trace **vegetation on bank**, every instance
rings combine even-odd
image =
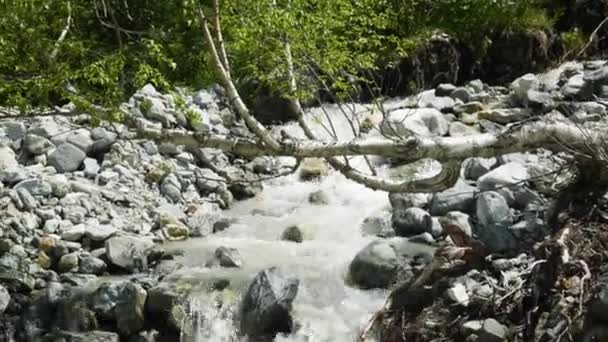
[[[200,5],[212,17],[210,1],[191,0],[169,1],[123,0],[0,0],[0,106],[14,106],[27,111],[39,106],[61,104],[71,100],[77,103],[89,102],[111,107],[122,101],[146,83],[152,83],[163,92],[178,86],[198,88],[215,81],[201,30],[197,11]],[[221,2],[222,25],[233,76],[241,87],[250,86],[245,93],[254,94],[256,89],[264,88],[285,93],[287,88],[284,43],[290,42],[302,93],[296,95],[303,97],[310,92],[310,76],[320,77],[338,90],[348,87],[347,76],[398,60],[412,51],[432,32],[440,30],[473,42],[481,42],[484,35],[500,30],[550,29],[559,13],[559,6],[549,0],[244,0]]]

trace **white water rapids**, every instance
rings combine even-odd
[[[388,294],[386,290],[361,290],[348,284],[348,267],[355,255],[376,237],[363,235],[360,225],[367,216],[383,211],[388,216],[388,197],[386,193],[374,191],[346,179],[336,171],[316,182],[301,182],[296,174],[264,182],[264,192],[254,198],[236,203],[223,215],[236,219],[236,223],[223,231],[204,238],[175,243],[172,247],[182,249],[185,255],[178,260],[187,267],[178,271],[180,279],[196,283],[208,283],[218,279],[230,279],[230,288],[222,292],[199,291],[191,295],[192,319],[197,320],[195,336],[183,336],[181,342],[218,342],[247,341],[247,337],[239,337],[237,332],[238,308],[240,297],[256,274],[263,269],[276,266],[289,275],[300,280],[300,287],[292,309],[297,329],[290,336],[277,336],[275,341],[342,342],[352,341],[374,312],[382,306]],[[244,264],[243,268],[207,268],[203,266],[220,246],[238,249]],[[341,111],[334,106],[326,109],[341,140],[352,138],[351,127]],[[302,244],[280,240],[283,229],[295,224],[304,230],[305,239]],[[319,134],[328,137],[321,123],[330,129],[324,113],[317,108],[308,119]],[[313,205],[308,202],[309,193],[322,189],[330,198],[330,205]],[[295,124],[279,127],[294,135],[302,136]],[[350,161],[362,170],[367,171],[363,158]],[[429,167],[423,172],[427,177],[436,167]],[[220,310],[217,300],[224,303]]]

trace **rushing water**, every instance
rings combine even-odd
[[[387,193],[371,190],[346,179],[339,173],[333,172],[319,181],[313,182],[301,182],[295,174],[265,182],[263,192],[255,198],[237,203],[223,214],[235,219],[236,223],[226,230],[203,239],[194,239],[174,245],[185,252],[182,262],[187,266],[177,274],[180,278],[201,284],[212,282],[216,279],[229,279],[231,283],[229,290],[218,292],[199,291],[190,296],[191,318],[196,321],[194,336],[182,337],[183,342],[215,341],[248,341],[238,336],[236,326],[239,297],[258,271],[275,265],[301,282],[294,304],[293,312],[298,329],[291,336],[277,336],[276,341],[340,342],[353,341],[359,330],[386,299],[387,292],[383,290],[361,290],[348,284],[348,267],[356,253],[376,238],[363,235],[360,224],[368,216],[384,211],[389,206]],[[330,134],[320,125],[324,120],[329,130],[335,129],[341,139],[351,138],[350,125],[341,111],[334,107],[328,109],[328,115],[334,119],[333,128],[328,127],[324,112],[318,108],[315,112],[317,119],[310,120],[319,134],[326,138]],[[245,266],[237,269],[205,268],[204,264],[213,257],[214,250],[220,246],[238,249]],[[281,241],[280,236],[286,227],[298,224],[304,231],[305,241],[300,243]],[[322,189],[330,197],[330,205],[313,205],[308,202],[309,193]],[[294,135],[301,135],[297,128],[292,124],[281,128]],[[364,165],[360,158],[351,162]],[[220,308],[218,302],[225,303]]]

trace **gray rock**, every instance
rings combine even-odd
[[[499,193],[492,191],[487,191],[480,194],[477,200],[477,218],[482,226],[502,225],[511,225],[513,220],[511,211],[505,199]]]
[[[177,176],[173,172],[164,178],[160,186],[160,190],[162,194],[171,200],[175,202],[179,202],[182,197],[181,184]]]
[[[493,318],[488,318],[482,322],[482,327],[478,335],[478,342],[498,342],[505,341],[507,338],[508,329]]]
[[[450,97],[446,96],[436,96],[434,90],[428,90],[424,91],[418,95],[418,107],[423,108],[433,108],[443,112],[451,112],[455,104],[454,100]]]
[[[524,108],[504,108],[499,109],[494,109],[477,113],[478,119],[484,119],[500,124],[506,124],[523,120],[531,116],[532,112],[528,109]]]
[[[241,332],[252,337],[261,336],[270,336],[274,337],[277,333],[290,333],[293,328],[293,320],[291,316],[292,304],[298,293],[299,281],[298,279],[291,278],[281,273],[278,269],[273,267],[262,271],[258,273],[249,287],[244,297],[242,304],[241,325]]]
[[[14,190],[18,191],[20,189],[24,189],[29,193],[34,196],[49,196],[52,192],[52,185],[48,182],[42,179],[38,178],[39,179],[30,179],[24,180],[15,185]]]
[[[427,136],[443,136],[447,134],[449,129],[449,122],[439,110],[431,108],[422,108],[420,109],[402,109],[391,112],[386,120],[382,122],[380,129],[385,134],[389,136],[401,137],[414,135]]]
[[[94,221],[92,222],[88,222],[85,226],[85,230],[84,234],[92,241],[104,241],[112,236],[117,233],[118,230],[113,226],[108,224],[100,224]]]
[[[77,147],[87,154],[91,151],[94,143],[93,139],[92,139],[90,131],[86,129],[79,129],[69,133],[66,138],[66,142],[71,144]]]
[[[443,218],[447,223],[451,223],[456,225],[460,227],[467,235],[472,236],[473,230],[471,224],[470,216],[464,213],[456,211],[451,211],[446,214]]]
[[[394,210],[403,210],[412,207],[417,207],[421,208],[426,207],[429,203],[431,199],[431,195],[424,193],[389,193],[389,199],[390,203]]]
[[[84,166],[84,170],[85,176],[91,178],[95,178],[99,172],[100,170],[100,166],[96,159],[90,158],[85,158],[83,162]]]
[[[464,87],[458,87],[451,92],[450,97],[461,100],[463,103],[467,103],[471,100],[472,96],[472,93],[468,88]]]
[[[148,239],[130,236],[115,236],[105,241],[106,256],[111,263],[129,271],[134,271],[138,269],[146,269],[148,265],[148,256],[154,245],[154,242]]]
[[[62,239],[68,241],[80,241],[83,237],[85,235],[86,229],[84,224],[78,224],[64,230],[61,235]]]
[[[62,273],[73,271],[77,269],[79,264],[79,260],[77,251],[72,253],[66,254],[61,257],[58,263],[58,270],[61,274]]]
[[[298,243],[302,243],[304,239],[304,235],[301,229],[296,225],[288,227],[284,230],[281,236],[281,239],[286,241],[290,241]]]
[[[218,259],[220,266],[230,268],[235,268],[242,267],[243,263],[239,253],[236,249],[232,248],[223,247],[219,247],[214,254],[217,259]]]
[[[99,317],[116,322],[116,326],[121,333],[128,335],[136,333],[143,329],[145,320],[145,307],[147,295],[146,291],[139,285],[129,281],[119,283],[103,283],[90,297],[91,307]]]
[[[520,104],[525,103],[527,99],[527,95],[529,90],[534,89],[538,87],[540,83],[536,75],[529,73],[525,75],[518,78],[511,83],[510,87],[512,91],[512,95],[515,100]]]
[[[6,146],[0,145],[0,172],[5,171],[9,171],[17,169],[19,165],[14,152],[10,147]]]
[[[463,123],[461,122],[455,121],[450,123],[448,132],[449,136],[455,137],[459,137],[472,135],[479,134],[479,131],[474,128]]]
[[[112,332],[102,331],[92,330],[94,331],[80,332],[62,331],[51,333],[47,340],[52,341],[59,341],[82,342],[120,342],[120,338],[118,334]]]
[[[392,218],[392,222],[396,235],[401,236],[409,236],[426,232],[430,233],[432,230],[432,219],[430,214],[422,209],[413,207],[402,210],[393,210]]]
[[[381,240],[378,240],[371,243],[356,255],[349,268],[350,276],[353,282],[357,285],[365,289],[374,288],[386,288],[392,284],[395,280],[397,275],[399,262],[394,249],[387,243]]]
[[[32,155],[41,155],[49,151],[55,147],[55,146],[51,141],[44,137],[32,134],[26,134],[23,143],[23,147],[26,151]]]
[[[78,273],[88,274],[101,275],[106,271],[107,267],[106,263],[102,260],[91,255],[85,254],[80,256],[79,267]]]
[[[435,90],[435,91],[434,95],[439,97],[444,96],[450,96],[450,95],[456,88],[457,87],[452,84],[444,83],[441,83]]]
[[[569,78],[565,85],[561,88],[561,92],[567,99],[582,100],[592,100],[593,96],[593,88],[592,84],[586,81],[583,74],[578,74]]]
[[[71,184],[65,175],[58,174],[50,176],[45,180],[51,185],[52,194],[57,197],[62,198],[68,194],[71,190]]]
[[[26,188],[18,188],[16,192],[19,197],[19,198],[23,204],[24,209],[30,211],[34,209],[38,206],[38,202],[36,200],[29,192]]]
[[[410,237],[408,241],[415,243],[419,243],[431,245],[435,243],[435,239],[434,239],[432,234],[428,233],[424,233],[416,235]]]
[[[529,107],[540,110],[544,113],[548,112],[556,108],[556,104],[551,94],[545,92],[532,89],[527,92],[526,101],[526,105]]]
[[[112,146],[116,141],[117,135],[114,133],[108,131],[100,127],[96,127],[91,132],[91,138],[94,140],[89,152],[89,155],[97,157],[104,154],[109,152]]]
[[[490,171],[496,164],[496,158],[470,158],[465,161],[463,168],[464,168],[464,175],[465,179],[476,180]]]
[[[329,197],[326,192],[322,190],[318,190],[318,191],[313,192],[309,195],[308,199],[309,203],[317,205],[328,205],[330,202]]]
[[[474,210],[475,196],[477,192],[476,188],[461,181],[459,181],[453,188],[434,194],[431,203],[430,214],[434,216],[443,216],[452,211],[460,211],[466,213],[470,213]]]
[[[503,187],[508,187],[522,184],[522,182],[528,179],[528,171],[526,167],[519,163],[515,162],[510,162],[505,164],[504,164],[480,177],[477,184],[480,191],[494,190]]]
[[[205,202],[199,206],[195,212],[187,218],[186,223],[190,230],[190,235],[200,237],[205,237],[213,233],[215,224],[221,219],[220,212],[218,205],[211,203]]]
[[[475,79],[470,81],[465,85],[468,87],[468,88],[473,90],[474,92],[479,93],[483,91],[485,87],[483,83],[480,79]]]
[[[470,298],[467,292],[467,288],[461,283],[456,283],[450,288],[446,292],[447,297],[454,302],[459,305],[466,307],[469,306]]]
[[[242,170],[233,167],[227,169],[230,179],[234,181],[234,183],[231,183],[228,188],[236,200],[242,200],[254,197],[258,194],[262,192],[263,186],[258,177],[252,173],[242,171]]]
[[[65,143],[60,145],[49,155],[48,160],[48,165],[52,166],[60,173],[76,171],[80,166],[86,157],[86,153],[74,145],[67,143]]]
[[[19,121],[15,121],[17,122],[7,122],[3,123],[2,127],[4,131],[4,132],[9,139],[14,141],[19,139],[24,138],[24,137],[26,133],[26,128],[24,123]]]
[[[0,314],[4,313],[10,302],[11,298],[11,297],[7,289],[0,285]]]

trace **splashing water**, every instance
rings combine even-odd
[[[298,294],[293,304],[293,314],[297,328],[290,336],[277,336],[275,342],[345,342],[355,340],[359,330],[383,304],[388,294],[386,290],[361,290],[348,284],[348,266],[358,251],[377,238],[363,235],[360,226],[365,217],[382,212],[388,216],[388,197],[386,193],[371,190],[348,180],[336,171],[316,182],[301,182],[296,174],[265,182],[263,193],[254,198],[237,203],[224,214],[238,221],[226,230],[203,239],[194,239],[172,245],[184,251],[183,263],[187,267],[168,277],[199,285],[201,289],[218,279],[228,279],[231,287],[221,292],[195,291],[190,295],[189,315],[194,333],[182,336],[182,342],[200,342],[204,341],[223,342],[247,342],[247,337],[238,337],[238,305],[240,297],[258,271],[275,266],[301,281]],[[216,248],[221,246],[237,249],[244,263],[243,268],[206,268],[201,266],[211,259]],[[336,107],[327,109],[340,139],[352,139],[350,124]],[[284,229],[296,224],[304,231],[304,243],[281,241],[280,237]],[[331,202],[327,205],[315,205],[308,202],[309,193],[323,189]],[[417,177],[428,176],[437,172],[436,164],[428,162],[419,171]],[[324,114],[319,109],[311,115],[320,118],[314,126],[319,135],[328,134],[321,126]],[[280,127],[295,135],[301,133],[293,123]],[[363,158],[354,158],[350,164],[365,165]]]

